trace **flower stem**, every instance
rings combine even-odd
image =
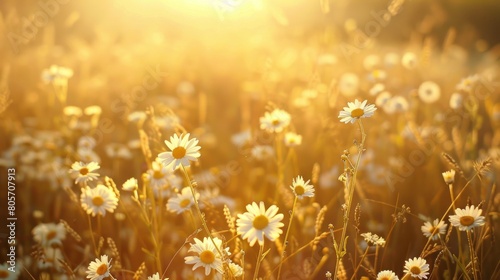
[[[286,253],[286,249],[288,242],[288,237],[292,223],[297,202],[297,196],[295,196],[293,204],[290,218],[288,227],[285,235],[283,247],[283,250],[281,254],[280,262],[278,271],[278,275],[277,279],[280,279],[281,272],[283,261],[282,263],[285,253]]]
[[[259,270],[262,259],[263,250],[264,246],[264,244],[263,243],[260,247],[257,261],[254,275],[253,280],[256,280],[258,275]]]
[[[359,268],[361,265],[361,264],[366,256],[370,247],[367,243],[367,247],[364,253],[361,258],[359,263],[357,267],[356,265],[356,269],[355,269],[351,278],[351,280],[355,279],[356,274],[359,269]],[[378,249],[378,246],[377,247]]]
[[[471,236],[471,231],[469,230],[466,231],[467,237],[470,253],[470,257],[472,265],[472,269],[474,280],[477,280],[477,270],[476,266],[475,253]]]

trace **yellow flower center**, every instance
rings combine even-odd
[[[257,229],[258,230],[262,230],[268,226],[269,222],[268,218],[264,215],[258,215],[260,216],[256,216],[253,221],[253,227]]]
[[[280,123],[281,122],[277,119],[276,119],[272,121],[272,125],[274,126],[278,126]]]
[[[102,264],[97,268],[96,273],[99,275],[103,275],[107,272],[108,268],[107,264],[103,264],[105,263]]]
[[[185,208],[191,203],[190,199],[185,199],[180,202],[180,206],[181,208]]]
[[[153,178],[159,180],[157,179],[162,179],[164,176],[164,174],[159,170],[155,170],[153,174]]]
[[[89,173],[89,169],[85,167],[84,167],[80,169],[80,174],[84,176],[88,174]]]
[[[0,270],[0,279],[8,278],[9,274],[9,272],[5,270]]]
[[[99,207],[100,206],[104,204],[104,199],[100,196],[96,196],[92,198],[92,202],[94,205]]]
[[[364,115],[364,110],[360,108],[357,108],[351,111],[351,117],[358,118]]]
[[[391,280],[387,277],[384,277],[379,280]]]
[[[469,226],[473,224],[475,220],[474,217],[470,216],[462,216],[461,218],[460,216],[460,221],[461,225],[465,226]]]
[[[305,188],[303,186],[299,185],[297,185],[297,187],[296,185],[294,189],[296,194],[297,195],[303,195],[305,192]]]
[[[422,272],[421,271],[420,267],[414,266],[412,268],[411,266],[410,272],[414,275],[418,275]]]
[[[186,154],[186,149],[184,147],[178,146],[180,147],[176,147],[172,152],[172,154],[175,159],[179,159],[183,158]]]
[[[213,252],[206,250],[200,253],[200,259],[203,263],[208,264],[210,264],[214,262],[215,260],[215,256]]]
[[[438,234],[437,228],[433,226],[429,229],[429,232],[432,234],[430,235],[434,235]]]
[[[56,237],[57,233],[55,231],[51,231],[49,233],[48,231],[46,238],[48,239],[46,240],[51,240]]]

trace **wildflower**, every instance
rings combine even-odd
[[[128,122],[137,123],[144,121],[145,119],[146,121],[147,115],[145,112],[141,111],[133,111],[135,112],[131,112],[127,117]]]
[[[284,224],[280,222],[285,216],[277,213],[279,209],[276,205],[272,205],[266,210],[263,201],[259,205],[254,202],[246,206],[247,212],[238,215],[237,224],[237,231],[243,239],[247,239],[250,245],[253,246],[258,241],[261,246],[264,244],[264,236],[271,241],[276,240],[283,231],[279,228],[284,226]]]
[[[341,118],[340,122],[349,123],[354,123],[357,119],[362,118],[371,117],[374,113],[377,108],[373,104],[367,105],[367,100],[360,102],[356,99],[354,103],[352,102],[348,102],[348,107],[344,107],[342,112],[341,110],[338,117]]]
[[[370,54],[364,58],[363,63],[364,68],[369,71],[380,64],[380,60],[381,60],[379,56],[374,54]]]
[[[266,160],[270,158],[274,155],[274,148],[268,145],[256,145],[258,146],[254,146],[251,150],[251,154],[255,159],[260,160]]]
[[[87,214],[94,216],[98,214],[105,217],[106,211],[113,213],[118,203],[118,199],[113,191],[100,183],[97,187],[93,188],[88,187],[82,188],[82,193],[80,197],[81,204],[83,209],[85,210]]]
[[[190,165],[190,161],[196,161],[200,156],[200,146],[197,146],[198,142],[197,138],[189,139],[190,134],[188,133],[185,135],[174,135],[170,137],[170,141],[165,141],[165,145],[172,151],[160,153],[158,157],[163,165],[167,166],[171,166],[174,171],[180,165],[185,167]]]
[[[418,62],[418,59],[415,53],[411,52],[406,52],[403,56],[401,60],[403,67],[409,70],[413,69],[417,66]]]
[[[459,109],[463,107],[463,96],[459,93],[453,93],[450,98],[449,104],[450,108],[454,109],[455,110]]]
[[[304,197],[314,197],[314,191],[315,191],[313,186],[308,183],[311,181],[304,182],[304,179],[301,177],[303,176],[299,176],[293,180],[291,188],[297,198],[301,199]]]
[[[384,91],[385,89],[385,85],[382,83],[376,83],[376,84],[372,86],[372,87],[369,91],[370,95],[375,96]]]
[[[205,237],[202,241],[194,237],[195,244],[191,244],[190,248],[187,252],[193,252],[198,255],[193,256],[189,256],[185,257],[185,264],[194,264],[192,269],[193,271],[200,267],[204,267],[206,277],[210,274],[213,269],[222,274],[224,273],[222,258],[218,252],[218,250],[209,238]],[[220,250],[222,246],[222,240],[216,237],[212,239],[216,245]],[[226,251],[229,249],[227,247]]]
[[[64,115],[68,116],[69,117],[78,117],[82,116],[82,109],[78,107],[74,106],[65,106],[63,110]]]
[[[475,84],[480,80],[480,76],[476,74],[475,74],[462,79],[456,87],[457,90],[463,91],[469,93],[471,92]]]
[[[338,87],[339,91],[343,96],[347,97],[351,97],[357,94],[358,93],[359,85],[359,79],[357,75],[352,73],[344,73],[340,78]]]
[[[166,165],[162,164],[158,158],[157,159],[157,160],[152,163],[152,168],[147,171],[145,175],[147,180],[148,181],[150,186],[155,189],[162,188],[168,185],[169,183],[169,177],[173,175],[173,174],[172,170],[167,167]]]
[[[368,244],[377,245],[383,247],[384,247],[386,242],[384,238],[380,237],[376,234],[372,234],[371,232],[366,232],[368,233],[362,233],[361,236],[364,237],[365,242]]]
[[[5,280],[14,280],[18,279],[18,271],[20,270],[16,270],[15,272],[13,272],[8,268],[12,267],[6,263],[2,263],[4,264],[0,264],[0,279]]]
[[[452,226],[458,227],[459,231],[464,231],[469,230],[475,227],[482,226],[485,224],[485,217],[481,215],[483,209],[476,208],[472,205],[473,206],[468,206],[464,209],[457,208],[455,211],[455,215],[449,215],[449,221]]]
[[[297,134],[293,132],[288,132],[285,134],[284,141],[285,145],[288,147],[293,147],[301,145],[302,141],[302,136]]]
[[[111,260],[108,261],[108,256],[106,255],[101,255],[100,259],[98,258],[97,258],[89,264],[88,269],[86,272],[87,273],[87,277],[91,280],[102,280],[108,277],[114,278],[110,273],[110,268],[113,267],[109,264]]]
[[[44,257],[38,260],[37,265],[39,269],[48,269],[50,268],[56,271],[60,271],[62,270],[62,266],[60,261],[58,260],[64,260],[64,257],[62,252],[60,248],[55,247],[44,247],[43,250],[42,248]]]
[[[233,135],[232,134],[231,140],[234,145],[239,148],[244,146],[245,145],[250,143],[252,138],[251,133],[249,130],[246,130]]]
[[[421,279],[427,279],[427,275],[429,274],[429,264],[426,263],[426,260],[419,257],[415,257],[415,258],[405,261],[404,273],[408,274],[414,277]]]
[[[126,191],[136,191],[138,188],[138,183],[137,179],[133,178],[129,178],[122,186],[122,189]]]
[[[271,112],[265,112],[264,116],[260,118],[260,128],[269,132],[273,133],[277,133],[281,132],[289,125],[291,121],[291,117],[289,113],[283,110],[279,109],[275,109]]]
[[[448,184],[452,184],[454,183],[454,179],[455,173],[456,173],[454,169],[451,169],[451,170],[443,172],[442,174],[444,181]]]
[[[243,274],[243,268],[239,265],[231,262],[230,264],[229,262],[229,268],[231,271],[232,276],[237,277],[241,277]]]
[[[439,221],[439,219],[435,219],[432,223],[430,222],[426,222],[421,226],[421,230],[424,235],[428,238],[432,236],[432,240],[436,240],[438,239],[440,234],[445,234],[447,226],[444,222],[445,221]]]
[[[102,112],[102,108],[100,106],[94,105],[93,106],[89,106],[84,109],[84,114],[90,116],[96,115],[100,115]]]
[[[161,280],[161,278],[158,272],[154,274],[153,275],[148,277],[147,280]],[[169,280],[169,278],[165,278],[164,280]]]
[[[377,276],[376,280],[399,280],[399,279],[393,271],[389,270],[383,270],[378,273]]]
[[[385,112],[389,114],[396,113],[402,113],[408,111],[409,105],[408,101],[402,96],[394,96],[394,97],[390,99],[386,102],[384,107],[383,107]]]
[[[82,162],[74,162],[71,167],[70,173],[74,176],[76,176],[75,180],[75,184],[82,182],[83,183],[97,179],[98,176],[101,176],[97,173],[92,172],[100,168],[99,164],[96,162],[91,162],[87,164],[86,164]]]
[[[392,98],[392,96],[389,92],[385,91],[384,91],[380,93],[375,100],[375,105],[379,107],[381,107],[385,106],[388,101]]]
[[[440,98],[441,94],[441,90],[439,86],[435,82],[429,81],[427,81],[422,83],[418,89],[418,95],[423,102],[428,103],[433,103],[437,101]]]
[[[384,58],[384,64],[389,67],[395,66],[395,65],[399,64],[400,58],[398,54],[393,52],[389,52],[391,53],[387,53]]]
[[[56,246],[61,246],[62,242],[66,237],[66,231],[64,225],[60,223],[57,224],[53,223],[43,223],[34,227],[32,231],[33,237],[34,240],[43,246],[49,247]]]
[[[192,205],[194,205],[195,202],[192,195],[190,187],[185,187],[181,190],[181,194],[177,194],[177,197],[173,197],[168,200],[167,205],[167,210],[178,214],[182,213],[185,211],[190,209]],[[198,199],[200,195],[196,192],[196,199]]]
[[[49,69],[44,69],[42,73],[42,79],[47,83],[51,83],[58,84],[62,81],[67,80],[73,76],[73,70],[60,66],[55,65],[51,65]]]

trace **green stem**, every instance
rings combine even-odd
[[[286,248],[288,243],[288,237],[292,223],[297,202],[297,196],[295,196],[292,208],[292,210],[288,226],[285,236],[284,240],[283,249],[281,256],[280,261],[278,272],[278,276],[277,279],[280,279],[281,272],[282,266],[283,263],[282,263],[284,256],[286,252]]]

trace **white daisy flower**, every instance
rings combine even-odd
[[[377,276],[376,280],[399,280],[398,276],[396,276],[396,275],[393,271],[389,270],[383,270],[378,273]]]
[[[100,106],[96,105],[91,105],[93,106],[89,106],[84,109],[84,114],[90,116],[97,115],[101,115],[102,111],[102,108]]]
[[[63,109],[63,114],[69,117],[78,117],[82,116],[82,109],[78,107],[74,106],[65,106]]]
[[[389,52],[391,53],[387,53],[384,58],[384,64],[389,67],[395,66],[395,65],[399,64],[400,58],[398,54],[393,52]]]
[[[275,109],[271,112],[265,112],[264,116],[260,118],[260,128],[269,132],[274,133],[278,133],[283,131],[287,127],[288,127],[291,121],[291,117],[289,113],[283,110],[279,109]]]
[[[421,100],[426,103],[433,103],[439,100],[439,99],[441,95],[441,90],[439,86],[435,82],[429,81],[425,81],[419,86],[418,91],[418,95]]]
[[[301,175],[296,177],[298,178],[293,179],[292,186],[290,186],[290,187],[294,193],[297,198],[301,199],[305,197],[314,197],[314,193],[315,191],[313,186],[309,184],[310,180],[309,179],[306,183],[304,180]]]
[[[60,80],[67,80],[73,76],[73,70],[71,69],[60,66],[55,65],[51,65],[49,69],[44,69],[42,73],[42,80],[43,80],[48,83],[52,82],[56,83]]]
[[[100,168],[99,164],[96,162],[91,162],[87,164],[86,164],[82,162],[74,162],[71,167],[70,174],[75,177],[75,184],[82,182],[82,183],[86,183],[87,181],[91,181],[95,179],[99,176],[101,176],[97,173],[92,172]]]
[[[382,83],[376,83],[370,88],[369,93],[371,96],[375,96],[382,92],[386,89],[384,84]]]
[[[146,120],[147,116],[147,115],[145,112],[141,111],[133,111],[127,116],[127,120],[130,122],[134,123],[138,123],[143,121]]]
[[[200,146],[197,146],[198,142],[197,138],[189,139],[190,134],[188,133],[185,135],[181,135],[179,136],[176,134],[170,137],[170,141],[165,141],[165,143],[171,151],[160,153],[158,157],[162,163],[166,166],[170,166],[174,170],[181,165],[185,167],[190,165],[190,161],[196,161],[200,156]]]
[[[438,236],[446,233],[447,224],[444,223],[444,221],[440,221],[439,219],[435,219],[432,223],[427,221],[421,226],[421,230],[424,235],[428,238],[432,236],[432,240],[436,240],[440,237]]]
[[[148,277],[147,280],[162,280],[158,272],[154,274],[153,275]],[[169,278],[165,278],[164,280],[169,280]]]
[[[346,73],[341,76],[339,80],[338,89],[341,94],[346,97],[350,97],[354,96],[358,93],[359,87],[359,78],[356,74],[352,73]]]
[[[414,69],[418,64],[418,58],[416,54],[412,52],[406,52],[401,59],[401,64],[402,62],[403,67],[409,70]]]
[[[45,257],[37,261],[37,266],[38,268],[43,270],[47,269],[51,269],[57,271],[62,271],[62,266],[60,261],[58,260],[64,260],[64,257],[62,252],[60,248],[55,247],[44,247],[43,250],[43,254]]]
[[[254,202],[246,206],[247,212],[238,215],[237,223],[237,231],[243,239],[247,239],[250,245],[253,246],[258,241],[261,246],[264,244],[264,236],[271,241],[273,241],[278,238],[282,232],[280,228],[284,226],[284,224],[280,222],[284,217],[283,213],[278,214],[279,207],[272,205],[266,210],[263,201],[259,205]]]
[[[229,262],[229,268],[233,277],[241,277],[243,274],[243,268],[239,265],[231,262],[230,264]]]
[[[274,156],[274,149],[272,146],[266,145],[257,145],[251,148],[251,154],[254,159],[259,160],[263,161],[269,159]]]
[[[383,108],[385,112],[389,114],[398,113],[403,113],[409,110],[409,104],[407,100],[402,96],[394,96],[388,100]]]
[[[182,192],[175,197],[170,198],[167,203],[167,210],[171,212],[179,214],[184,212],[185,211],[190,209],[194,204],[194,200],[191,191],[190,187],[185,187],[180,191]],[[196,197],[196,199],[199,199],[200,194],[199,193],[195,193]]]
[[[369,54],[371,55],[368,55],[364,58],[363,63],[364,68],[369,71],[380,64],[381,60],[379,56],[374,54]]]
[[[454,169],[451,169],[451,170],[443,172],[442,175],[444,180],[447,184],[451,184],[455,182],[454,181],[455,173],[456,173]]]
[[[288,147],[293,147],[301,145],[302,141],[302,136],[293,132],[288,132],[285,134],[284,141],[285,145]]]
[[[427,279],[427,275],[429,274],[429,264],[426,263],[426,260],[419,257],[415,257],[415,258],[405,261],[404,273],[413,277],[421,279]]]
[[[480,76],[476,74],[475,74],[462,79],[456,87],[457,90],[460,90],[465,92],[468,93],[472,92],[472,90],[475,84],[480,80]]]
[[[87,186],[84,188],[82,188],[82,192],[80,198],[81,203],[82,207],[86,212],[88,214],[94,216],[98,214],[105,217],[106,211],[113,213],[116,208],[118,203],[118,199],[113,191],[101,184],[98,184],[95,188],[91,188]]]
[[[66,238],[66,230],[63,224],[59,223],[58,224],[52,223],[43,223],[34,227],[32,231],[33,239],[41,245],[45,247],[50,247],[55,246],[57,247],[61,245],[63,240]]]
[[[87,277],[85,277],[91,280],[102,280],[108,277],[115,279],[110,273],[110,268],[112,267],[110,264],[111,260],[108,260],[108,256],[106,255],[101,255],[100,259],[98,258],[97,258],[89,264],[88,269],[86,272],[87,273]]]
[[[341,110],[338,117],[339,118],[341,118],[340,122],[349,123],[354,123],[357,119],[362,118],[371,117],[374,113],[377,108],[373,104],[367,105],[367,100],[360,102],[356,99],[355,102],[348,102],[348,107],[344,107],[342,112]]]
[[[461,109],[463,106],[463,96],[459,93],[453,93],[450,98],[449,104],[450,108],[454,109],[455,110]]]
[[[197,254],[193,256],[188,256],[184,258],[186,264],[194,264],[192,269],[193,271],[202,266],[205,270],[205,275],[208,276],[213,269],[222,275],[224,272],[222,258],[218,252],[218,250],[209,238],[204,237],[203,242],[196,238],[194,238],[195,244],[191,244],[189,251]],[[216,237],[212,239],[219,249],[222,250],[222,240]],[[227,253],[229,254],[229,248],[226,248]]]
[[[472,205],[473,206],[468,206],[464,209],[457,208],[455,211],[455,215],[449,215],[449,221],[452,226],[457,227],[460,231],[464,231],[469,230],[475,227],[482,226],[485,224],[485,217],[481,215],[483,209],[476,208]]]
[[[122,189],[126,191],[136,191],[138,188],[138,183],[137,179],[133,178],[129,178],[122,186]]]
[[[371,232],[366,232],[368,233],[362,233],[361,236],[364,237],[365,242],[368,244],[377,245],[383,247],[384,247],[386,242],[384,238],[380,237],[376,234],[372,234]]]
[[[231,136],[231,140],[234,145],[239,148],[243,147],[243,146],[248,144],[251,143],[252,137],[250,130],[247,130],[240,132]]]
[[[375,100],[375,105],[379,107],[384,107],[387,103],[392,97],[392,96],[388,91],[384,91],[380,93]]]
[[[11,267],[11,266],[6,263],[2,263],[4,264],[0,264],[0,279],[5,280],[14,280],[18,279],[19,274],[19,270],[18,269],[13,272],[8,269]]]

